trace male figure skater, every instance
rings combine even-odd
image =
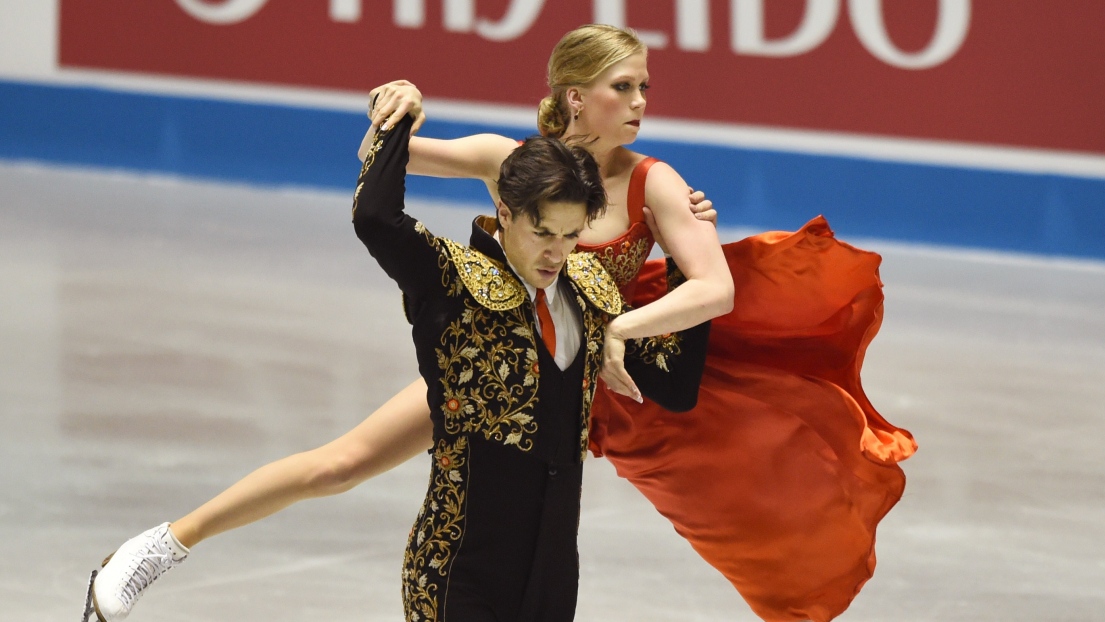
[[[361,172],[354,200],[353,223],[358,236],[401,290],[433,419],[434,450],[429,488],[404,554],[403,597],[407,621],[479,622],[486,621],[567,622],[574,618],[578,580],[577,534],[583,457],[587,448],[589,412],[603,352],[606,323],[623,308],[616,284],[593,255],[571,253],[582,229],[605,208],[606,198],[596,162],[584,149],[567,147],[556,139],[531,138],[504,161],[500,171],[497,218],[477,218],[469,247],[436,236],[404,212],[404,186],[411,118],[376,135]],[[688,409],[695,403],[708,326],[686,332],[681,365],[671,360],[666,369],[629,357],[624,364],[644,394],[671,409]],[[153,541],[157,552],[130,554],[123,574],[112,582],[135,583],[135,594],[180,557],[166,538],[138,538],[138,543]],[[130,609],[122,605],[106,619],[119,621]],[[103,621],[103,601],[95,609]]]
[[[578,580],[577,534],[583,457],[586,451],[589,410],[600,365],[606,323],[623,308],[616,284],[593,255],[572,253],[581,230],[605,208],[606,198],[596,161],[583,149],[568,147],[556,139],[530,138],[507,158],[500,169],[498,219],[476,219],[469,247],[435,236],[402,211],[411,117],[403,122],[376,137],[362,171],[354,201],[354,224],[359,238],[402,290],[434,424],[433,463],[429,489],[404,554],[403,595],[407,621],[567,621],[574,618]],[[677,393],[697,392],[697,381],[673,387],[673,375],[630,359],[625,363],[648,396],[669,403]]]

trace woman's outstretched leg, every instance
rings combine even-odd
[[[172,523],[165,523],[127,541],[104,565],[94,584],[93,597],[96,612],[101,622],[115,622],[125,618],[133,605],[153,580],[185,558],[191,547],[210,537],[251,523],[271,515],[300,500],[342,493],[376,475],[387,471],[432,447],[432,426],[426,401],[426,384],[419,379],[401,391],[351,431],[326,445],[272,462],[256,470],[192,512]]]
[[[366,480],[391,469],[432,447],[432,428],[425,397],[427,384],[420,379],[404,389],[348,433],[321,447],[272,462],[256,470],[198,508],[170,525],[171,532],[182,545],[189,548],[210,537],[251,523],[271,515],[301,500],[338,494],[349,490]]]

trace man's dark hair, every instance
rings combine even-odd
[[[500,197],[514,217],[524,213],[536,226],[541,222],[540,206],[546,202],[559,202],[582,203],[586,206],[587,224],[605,212],[607,199],[597,163],[588,151],[578,146],[568,146],[558,139],[536,136],[528,139],[505,159],[500,168],[498,187]]]

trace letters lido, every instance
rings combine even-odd
[[[729,0],[729,47],[736,55],[782,58],[809,54],[827,40],[840,19],[849,19],[860,44],[874,57],[891,66],[912,71],[935,67],[949,60],[962,48],[970,29],[972,0],[909,0],[937,3],[937,17],[932,36],[926,46],[916,51],[901,50],[892,40],[883,17],[883,0],[806,0],[800,23],[790,34],[770,39],[765,33],[765,12],[771,4],[766,0]],[[442,28],[446,31],[471,34],[490,41],[509,41],[523,36],[534,28],[544,9],[554,10],[553,3],[546,0],[510,0],[504,14],[495,19],[479,15],[478,0],[392,0],[392,21],[395,27],[406,29],[421,29],[427,26],[427,3],[438,2],[441,6]],[[710,37],[712,22],[719,11],[711,11],[711,0],[670,0],[673,11],[670,31],[639,29],[639,35],[653,49],[675,48],[687,52],[706,52],[714,45]],[[175,0],[177,5],[191,17],[210,24],[231,25],[248,20],[262,10],[269,0]],[[627,0],[594,0],[592,19],[586,21],[633,27],[627,18]],[[364,0],[329,0],[329,19],[341,23],[355,23],[364,19]]]

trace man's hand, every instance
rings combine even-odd
[[[405,80],[398,80],[375,88],[370,93],[370,109],[368,113],[371,124],[370,133],[377,127],[384,131],[393,126],[405,115],[410,114],[414,120],[411,131],[412,137],[418,131],[426,119],[422,106],[422,94],[413,84]]]
[[[706,198],[706,193],[701,190],[695,192],[695,188],[687,188],[687,192],[691,192],[691,211],[696,219],[708,222],[717,227],[717,212],[714,208],[714,202]],[[667,247],[664,243],[664,237],[656,223],[656,217],[649,208],[644,207],[644,221],[652,231],[652,238],[664,253],[668,254]]]
[[[633,399],[638,402],[642,402],[642,396],[636,385],[624,367],[625,341],[619,336],[614,328],[615,319],[608,326],[604,344],[603,363],[599,374],[610,390]]]
[[[713,208],[712,201],[706,198],[704,192],[700,191],[696,191],[692,188],[688,188],[692,212],[698,220],[707,221],[716,227],[717,221],[717,212]]]
[[[694,191],[693,188],[688,188],[691,212],[697,220],[709,222],[716,227],[717,215],[711,200],[707,199],[702,191]],[[668,250],[651,209],[645,206],[643,212],[646,223],[649,227],[657,244],[668,255]]]

